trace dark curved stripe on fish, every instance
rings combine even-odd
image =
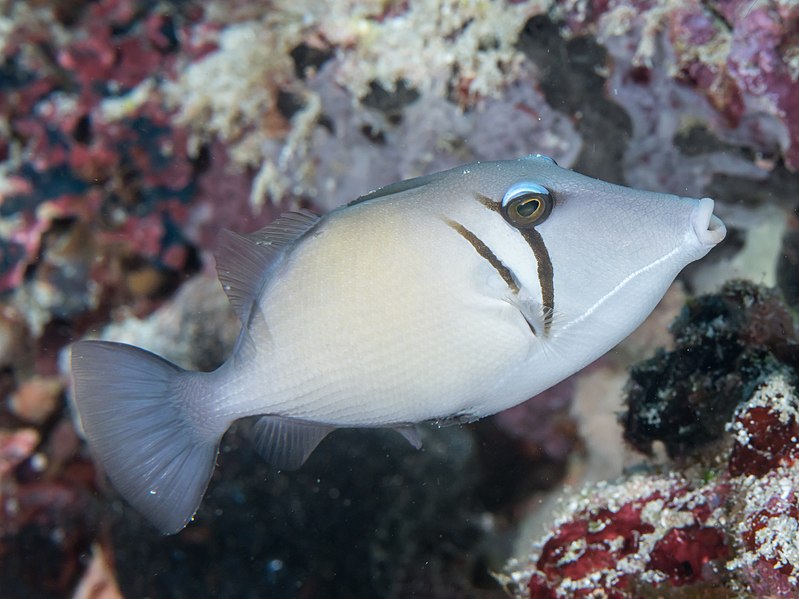
[[[532,249],[537,262],[537,272],[541,289],[542,295],[544,326],[544,336],[548,334],[551,327],[554,310],[554,269],[547,249],[541,234],[535,229],[520,230],[520,232]]]
[[[554,269],[548,251],[542,237],[536,229],[517,229],[531,248],[534,254],[537,264],[537,272],[542,294],[542,306],[544,326],[544,335],[548,334],[551,326],[554,309]],[[498,203],[483,194],[476,193],[475,197],[479,202],[492,211],[499,213],[500,207]]]
[[[492,265],[514,294],[518,294],[519,290],[519,286],[516,278],[512,273],[497,257],[488,246],[471,231],[461,224],[451,220],[446,220],[447,224],[457,232],[469,242],[481,257],[482,257]]]
[[[499,212],[499,204],[490,198],[480,193],[476,193],[475,196],[478,201],[486,207],[492,210],[492,211]]]

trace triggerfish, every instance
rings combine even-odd
[[[630,334],[654,308],[681,269],[704,255],[725,237],[725,225],[713,214],[714,201],[636,190],[593,179],[561,167],[545,156],[534,155],[515,160],[477,163],[389,185],[320,217],[305,211],[288,213],[250,236],[223,231],[217,263],[219,279],[241,321],[242,329],[230,358],[214,372],[190,372],[140,348],[111,342],[79,341],[72,346],[71,361],[75,403],[91,452],[123,497],[165,533],[179,532],[193,517],[211,477],[221,437],[235,420],[260,415],[252,431],[257,448],[276,468],[298,468],[326,435],[338,427],[394,428],[416,447],[421,446],[416,424],[470,422],[523,402],[589,364]]]

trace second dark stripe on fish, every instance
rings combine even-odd
[[[542,237],[538,231],[534,229],[520,230],[520,232],[532,249],[537,262],[537,272],[542,295],[544,326],[544,335],[548,334],[551,326],[554,309],[554,272],[552,263],[549,254]]]

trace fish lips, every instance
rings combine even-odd
[[[706,197],[699,200],[697,204],[692,211],[690,219],[693,233],[700,245],[711,248],[724,240],[727,231],[726,227],[719,217],[713,214],[714,208],[714,200],[710,198]]]

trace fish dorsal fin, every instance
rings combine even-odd
[[[347,205],[351,206],[368,201],[407,191],[416,189],[427,185],[439,180],[450,173],[445,171],[392,183],[358,197]]]
[[[248,323],[253,303],[267,279],[272,266],[284,255],[286,249],[299,239],[318,222],[319,217],[308,211],[302,211],[285,213],[273,222],[260,230],[248,235],[242,235],[226,230],[221,231],[219,248],[216,258],[217,273],[221,283],[235,311],[244,325]]]
[[[312,212],[304,210],[283,213],[271,223],[256,232],[246,235],[247,238],[261,245],[282,249],[293,243],[319,221],[320,217]]]
[[[251,438],[259,454],[269,463],[281,470],[293,470],[300,467],[326,435],[333,431],[335,427],[311,422],[289,419],[273,416],[262,416],[254,423],[251,433]]]

